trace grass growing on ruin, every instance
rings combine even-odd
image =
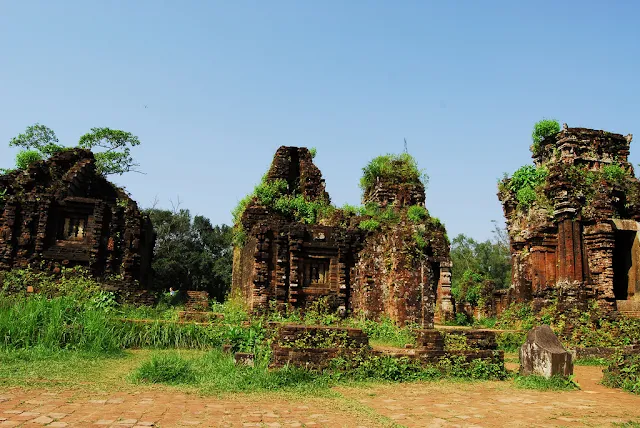
[[[504,379],[508,376],[502,365],[482,360],[475,360],[468,364],[462,357],[443,358],[440,362],[426,367],[406,358],[395,358],[383,356],[363,356],[348,360],[339,358],[332,361],[329,369],[322,371],[311,371],[291,366],[275,369],[269,369],[269,349],[263,348],[258,351],[253,365],[236,364],[232,355],[218,350],[213,350],[202,355],[190,356],[188,352],[163,351],[152,355],[130,374],[129,379],[135,383],[155,383],[171,385],[189,385],[197,387],[202,393],[245,392],[274,391],[279,390],[317,392],[336,385],[363,382],[408,382],[420,380],[429,381],[443,379]]]
[[[513,383],[515,387],[523,389],[531,389],[547,391],[568,391],[580,389],[579,384],[574,379],[572,375],[567,378],[559,376],[553,376],[548,379],[544,377],[535,375],[523,376],[515,376]]]

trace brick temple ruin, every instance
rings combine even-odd
[[[240,224],[246,235],[244,243],[235,247],[233,269],[233,292],[241,294],[253,311],[263,312],[273,309],[285,311],[289,308],[303,308],[320,298],[326,298],[333,308],[343,313],[375,319],[386,316],[401,324],[412,323],[431,328],[435,317],[445,319],[452,317],[449,245],[444,226],[429,216],[416,223],[407,218],[408,208],[416,205],[425,207],[425,189],[421,183],[389,182],[379,178],[374,185],[364,191],[363,202],[392,210],[398,220],[388,223],[382,222],[377,230],[368,231],[358,226],[369,217],[334,208],[331,214],[313,224],[306,224],[278,211],[275,207],[262,205],[257,197],[253,197],[240,218]],[[264,179],[268,183],[283,179],[286,183],[285,197],[303,196],[305,200],[327,205],[330,201],[320,170],[315,166],[309,149],[283,146],[277,150],[270,168]],[[418,233],[422,238],[423,246],[419,249],[415,238]]]
[[[569,308],[585,309],[589,303],[595,301],[607,312],[633,309],[640,300],[640,223],[640,182],[635,178],[632,164],[628,160],[632,137],[593,129],[568,128],[565,124],[561,132],[547,137],[537,146],[532,146],[534,165],[547,176],[535,190],[535,202],[523,204],[512,184],[512,179],[502,180],[498,196],[502,203],[511,243],[512,265],[512,285],[507,297],[508,302],[533,302],[538,309],[557,297],[562,310]]]
[[[56,271],[63,267],[84,266],[96,277],[122,276],[117,286],[134,298],[149,286],[155,236],[149,218],[141,213],[136,203],[125,192],[108,181],[96,171],[95,159],[91,152],[83,149],[69,149],[54,155],[47,160],[32,163],[28,168],[0,175],[0,270],[28,267]]]

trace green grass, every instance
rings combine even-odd
[[[581,358],[577,359],[574,361],[574,365],[581,366],[606,366],[609,364],[609,360],[607,358],[593,357],[589,357],[587,358]]]
[[[150,360],[144,362],[132,375],[132,380],[136,382],[157,383],[162,383],[171,385],[182,384],[190,384],[195,382],[196,376],[191,361],[184,358],[179,354],[175,353],[167,353],[161,354],[153,355]]]
[[[579,385],[574,380],[573,375],[566,378],[558,376],[553,376],[548,379],[544,377],[535,375],[525,376],[516,375],[513,382],[517,388],[526,389],[530,389],[548,391],[568,391],[580,389]]]

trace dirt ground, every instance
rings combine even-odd
[[[169,427],[193,426],[210,427],[366,427],[389,426],[424,427],[479,427],[614,426],[619,423],[640,422],[640,397],[599,385],[601,367],[575,367],[576,379],[582,387],[581,391],[561,392],[546,392],[515,389],[510,382],[444,382],[376,385],[370,387],[338,388],[328,397],[286,397],[281,394],[233,395],[220,398],[187,394],[168,387],[142,390],[126,387],[116,392],[103,392],[75,388],[67,389],[12,388],[0,390],[0,426],[99,427],[141,427],[146,426]]]

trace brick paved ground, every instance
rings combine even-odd
[[[97,427],[180,427],[185,426],[220,427],[367,427],[391,425],[414,427],[449,427],[612,426],[616,423],[640,420],[640,397],[598,385],[602,369],[595,367],[576,367],[576,376],[583,390],[567,392],[546,392],[514,389],[509,382],[455,383],[451,382],[397,384],[355,388],[336,388],[340,394],[334,398],[284,398],[280,395],[232,395],[221,398],[186,394],[170,388],[139,390],[134,385],[118,392],[104,393],[75,388],[59,390],[13,388],[0,391],[0,426]]]

